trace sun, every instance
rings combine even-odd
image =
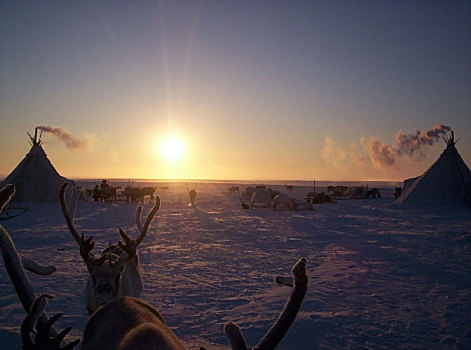
[[[163,156],[168,160],[173,161],[178,161],[184,156],[185,152],[185,146],[184,142],[180,139],[176,137],[169,137],[161,141],[160,146],[160,151]]]

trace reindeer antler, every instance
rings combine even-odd
[[[16,191],[15,186],[11,184],[8,184],[1,189],[0,190],[0,213],[9,202]]]
[[[90,254],[92,251],[94,247],[95,243],[92,241],[93,237],[89,237],[86,241],[84,234],[81,234],[80,245],[80,254],[84,261],[87,262],[90,258]]]
[[[227,322],[224,326],[224,331],[231,344],[231,348],[234,350],[248,350],[248,348],[245,339],[242,334],[238,326],[235,324],[231,322]]]
[[[21,254],[19,254],[19,255],[23,268],[38,275],[50,275],[56,271],[57,270],[55,266],[51,265],[44,266],[39,264],[33,260],[26,257]]]
[[[136,254],[136,248],[137,246],[134,240],[130,239],[122,229],[119,229],[119,232],[124,241],[124,244],[122,241],[118,241],[118,245],[123,251],[123,253],[115,263],[110,262],[111,266],[119,271],[123,270],[125,265],[131,260],[133,259]]]
[[[60,188],[59,194],[59,198],[61,209],[69,229],[76,242],[80,245],[81,241],[81,236],[75,226],[73,222],[74,214],[77,202],[79,198],[81,191],[76,186],[72,187],[72,195],[69,204],[66,203],[65,194],[68,184],[66,181]]]
[[[286,303],[284,308],[277,320],[262,339],[252,350],[272,350],[276,347],[286,334],[294,321],[301,306],[302,301],[306,293],[308,280],[306,273],[306,260],[302,257],[294,266],[292,269],[292,273],[294,278],[294,287],[292,292]],[[232,350],[248,350],[247,346],[243,336],[238,326],[231,322],[225,324],[224,330],[231,344]]]
[[[63,315],[61,314],[57,314],[49,319],[43,324],[39,324],[38,321],[45,310],[48,298],[52,298],[55,296],[48,294],[42,294],[35,299],[27,316],[23,322],[21,328],[21,335],[23,343],[22,346],[22,350],[40,350],[44,349],[51,350],[72,350],[81,340],[76,340],[62,347],[61,345],[65,337],[70,332],[71,327],[65,329],[57,335],[52,337],[49,335],[52,327],[55,321]],[[36,333],[35,342],[31,337],[31,333],[35,331],[36,328]]]
[[[29,310],[33,301],[36,297],[32,287],[23,269],[19,255],[11,238],[7,231],[0,225],[0,247],[5,265],[22,304],[25,310]],[[2,208],[8,203],[15,192],[15,187],[12,185],[8,185],[0,190],[0,208]]]
[[[138,206],[136,210],[136,225],[140,233],[139,237],[135,240],[136,246],[140,245],[146,235],[151,223],[153,219],[160,207],[161,201],[159,196],[156,196],[155,203],[154,207],[152,209],[148,215],[144,225],[142,225],[142,223],[141,218],[143,206]]]
[[[102,256],[99,258],[95,258],[94,253],[93,255],[92,251],[95,245],[96,244],[92,241],[93,237],[86,239],[85,238],[83,234],[81,234],[80,243],[79,242],[80,250],[80,254],[82,258],[87,265],[87,267],[92,266],[99,266],[103,264],[106,259],[106,256]]]
[[[80,248],[80,254],[87,265],[91,264],[96,266],[102,264],[106,260],[106,256],[96,258],[92,251],[95,244],[92,240],[92,237],[85,239],[84,235],[79,233],[73,222],[76,205],[81,192],[82,191],[73,186],[72,190],[72,195],[68,204],[66,201],[65,194],[68,184],[66,181],[61,187],[59,193],[59,197],[61,209],[69,230]],[[142,213],[142,206],[138,206],[136,210],[136,224],[139,231],[139,237],[133,242],[120,228],[120,234],[126,244],[119,242],[118,244],[121,249],[125,252],[116,263],[112,264],[117,268],[123,266],[135,256],[135,249],[144,239],[153,219],[160,207],[160,197],[157,195],[155,204],[151,211],[148,215],[143,226],[141,219]],[[134,249],[133,253],[130,249]]]

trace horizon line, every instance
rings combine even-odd
[[[288,183],[291,182],[362,182],[403,182],[404,180],[378,179],[365,179],[357,180],[351,179],[347,180],[345,179],[226,179],[204,178],[154,178],[138,177],[134,178],[126,177],[108,177],[104,176],[94,177],[79,177],[71,178],[61,175],[59,176],[72,180],[82,181],[85,180],[101,180],[103,179],[117,181],[145,181],[168,182],[193,182],[197,181],[208,182],[267,182],[271,181]],[[0,177],[0,181],[4,181],[8,175],[1,174]]]
[[[166,182],[236,182],[245,182],[243,183],[252,182],[256,183],[263,182],[277,182],[281,183],[300,182],[345,182],[382,182],[397,183],[401,183],[405,180],[372,180],[374,179],[366,180],[365,179],[359,180],[350,180],[328,179],[330,180],[323,179],[319,180],[307,179],[309,180],[301,179],[293,179],[289,180],[283,179],[222,179],[200,178],[190,178],[186,179],[182,178],[176,179],[150,178],[137,178],[105,177],[81,177],[77,178],[71,178],[71,180],[83,181],[90,180],[88,181],[100,180],[104,179],[112,181],[143,181]]]

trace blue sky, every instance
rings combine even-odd
[[[457,146],[466,164],[471,163],[471,2],[464,1],[133,1],[40,1],[18,3],[5,1],[0,4],[0,117],[2,123],[0,145],[4,159],[0,164],[0,174],[8,175],[29,149],[25,131],[32,132],[36,125],[49,125],[63,128],[76,137],[89,140],[88,147],[71,150],[49,133],[43,136],[45,151],[60,173],[69,177],[252,179],[397,180],[421,174],[443,150],[443,141],[421,149],[425,156],[415,160],[400,156],[392,167],[378,164],[368,158],[368,140],[377,139],[390,146],[399,130],[407,134],[430,129],[439,124],[450,125],[461,139]],[[158,153],[158,143],[170,135],[180,138],[186,145],[185,157],[171,163]]]

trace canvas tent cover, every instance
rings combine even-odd
[[[431,207],[454,206],[462,206],[471,207],[471,171],[461,157],[455,146],[455,143],[452,138],[448,143],[447,147],[436,162],[420,177],[409,179],[404,181],[403,194],[393,203],[401,205],[415,207]]]
[[[73,185],[73,181],[67,179],[59,175],[59,174],[49,160],[41,145],[41,141],[37,141],[32,138],[32,148],[22,161],[18,165],[5,179],[1,185],[12,184],[16,186],[17,192],[12,201],[21,202],[57,202],[59,190],[62,184],[66,181]]]

